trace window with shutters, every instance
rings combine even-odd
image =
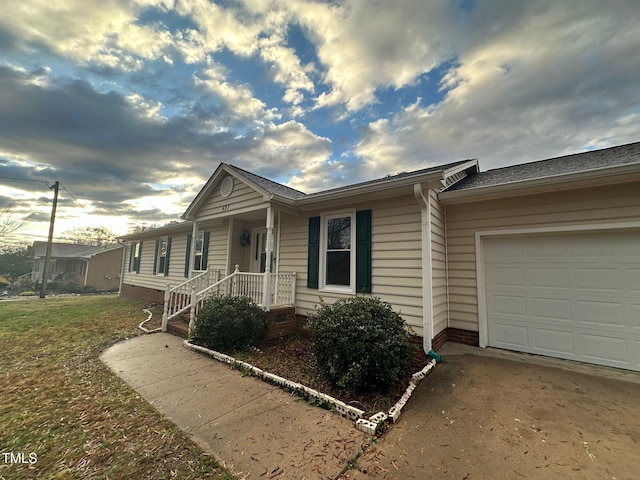
[[[131,244],[130,255],[129,268],[129,272],[139,273],[140,269],[140,260],[141,246],[141,242],[134,242]]]
[[[324,215],[321,225],[321,251],[320,274],[320,288],[342,292],[354,293],[355,275],[355,257],[354,253],[355,237],[355,221],[354,212]]]
[[[164,237],[157,240],[156,248],[155,273],[158,275],[166,276],[168,273],[169,251],[170,249],[170,240],[168,237]]]
[[[194,257],[194,263],[193,270],[204,270],[202,261],[203,257],[204,233],[200,233],[196,238]]]

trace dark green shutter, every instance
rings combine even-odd
[[[372,228],[371,215],[371,210],[356,211],[356,293],[372,293],[371,270],[371,232]]]
[[[140,271],[141,259],[143,242],[141,240],[139,243],[139,251],[137,265],[135,265],[135,269],[136,273],[139,273]]]
[[[208,252],[209,246],[210,232],[204,232],[203,237],[203,242],[201,262],[201,270],[206,270],[208,265]]]
[[[168,237],[167,241],[167,245],[165,261],[164,276],[168,275],[169,271],[169,264],[170,256],[171,244],[172,238]]]
[[[186,253],[185,260],[184,273],[184,277],[189,278],[190,262],[191,247],[192,239],[192,234],[188,234],[187,237]]]
[[[309,217],[308,244],[308,258],[307,281],[307,288],[318,289],[319,287],[319,267],[320,245],[320,217]]]
[[[130,249],[130,254],[128,270],[130,273],[132,270],[134,265],[133,262],[134,251],[136,243],[137,242],[135,242],[131,244]]]
[[[156,275],[157,273],[158,258],[160,242],[160,239],[156,239],[155,248],[154,258],[153,271],[153,275]]]

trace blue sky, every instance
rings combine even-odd
[[[0,32],[0,202],[18,217],[30,216],[18,239],[29,241],[46,237],[52,195],[47,186],[57,179],[63,184],[56,233],[78,226],[110,226],[121,235],[137,224],[162,224],[178,218],[220,162],[230,163],[307,192],[469,158],[479,159],[482,170],[640,140],[640,10],[634,0],[609,2],[586,0],[514,2],[510,0],[383,1],[229,0],[216,2],[201,0],[59,0],[9,0],[3,3]]]

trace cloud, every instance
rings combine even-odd
[[[460,50],[455,64],[442,79],[441,86],[446,95],[439,104],[423,106],[418,102],[402,109],[391,118],[370,122],[355,150],[366,162],[367,170],[375,174],[413,168],[432,163],[479,157],[484,168],[522,162],[595,147],[603,147],[637,141],[640,133],[640,117],[636,108],[640,103],[640,50],[640,31],[637,27],[638,17],[628,16],[628,9],[612,7],[603,13],[598,3],[580,2],[579,6],[562,3],[549,4],[544,10],[523,6],[501,9],[501,2],[483,2],[474,13],[466,46]],[[497,31],[485,34],[490,25]]]
[[[337,4],[309,3],[293,0],[289,4],[316,47],[319,60],[324,67],[323,79],[330,89],[317,97],[317,105],[321,107],[343,105],[350,112],[359,110],[376,100],[376,92],[382,88],[398,89],[416,82],[422,75],[427,74],[437,65],[449,59],[454,53],[453,46],[445,39],[451,30],[454,7],[442,2],[425,2],[421,0],[403,1],[401,8],[392,2],[358,0]]]

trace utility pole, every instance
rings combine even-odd
[[[50,223],[49,233],[43,275],[40,296],[40,298],[45,298],[46,291],[47,287],[48,273],[51,254],[52,248],[52,244],[55,218],[57,206],[59,187],[59,181],[55,181],[54,185],[49,188],[54,190],[54,197]]]

